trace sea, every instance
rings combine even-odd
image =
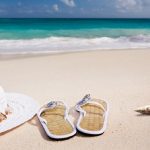
[[[4,19],[0,19],[0,54],[26,54],[49,53],[59,53],[68,52],[85,51],[104,50],[127,49],[131,50],[135,48],[150,48],[150,19],[70,19],[68,18],[64,19],[56,19],[42,18],[38,19],[34,18],[14,19],[16,18],[10,19],[6,19],[2,18]]]

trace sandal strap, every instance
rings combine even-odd
[[[83,105],[89,101],[91,100],[90,94],[86,94],[77,104],[79,106]]]
[[[47,105],[46,103],[46,107],[51,108],[53,108],[59,105],[63,105],[65,104],[61,101],[50,101]]]
[[[91,99],[91,98],[90,94],[86,94],[83,98],[84,99],[82,99],[77,103],[76,108],[78,111],[83,112],[85,113],[83,109],[82,110],[81,106],[87,103],[95,104],[99,106],[103,109],[104,112],[105,110],[105,109],[103,105],[97,101]]]
[[[66,120],[67,117],[69,112],[67,107],[65,103],[62,101],[51,101],[42,107],[44,108],[42,109],[48,109],[48,108],[52,109],[59,105],[64,106],[65,107],[65,111],[64,116]]]

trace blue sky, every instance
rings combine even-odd
[[[57,17],[66,18],[76,18],[74,17],[81,18],[95,17],[98,18],[112,18],[116,17],[137,18],[150,18],[150,0],[0,0],[0,17],[44,17],[53,18]]]

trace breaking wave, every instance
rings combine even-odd
[[[127,37],[127,36],[118,37],[118,38],[105,37],[85,38],[65,37],[52,37],[37,39],[27,39],[11,40],[1,39],[0,42],[0,54],[17,54],[44,53],[57,53],[68,52],[96,50],[101,50],[120,49],[124,49],[131,48],[129,49],[136,48],[150,48],[150,35],[144,35],[140,34],[142,35],[131,36]]]

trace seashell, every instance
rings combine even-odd
[[[12,114],[13,110],[8,104],[7,107],[5,110],[5,114],[7,115]]]
[[[144,114],[149,114],[150,116],[150,105],[145,105],[147,106],[140,107],[135,110],[137,112]]]
[[[2,113],[0,113],[0,124],[3,120],[7,119],[6,115],[5,115]]]

